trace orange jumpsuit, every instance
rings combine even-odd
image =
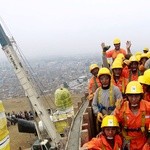
[[[146,126],[146,128],[148,128],[150,121],[150,102],[144,101],[146,100],[141,100],[140,103],[140,107],[137,114],[136,115],[130,110],[129,106],[129,102],[127,101],[125,101],[122,105],[120,109],[116,108],[114,112],[114,114],[117,118],[120,123],[121,123],[122,127],[122,133],[124,137],[125,141],[127,141],[127,138],[131,138],[129,139],[130,145],[130,150],[142,150],[142,148],[146,142],[146,135],[142,132],[141,127]],[[126,126],[126,131],[125,129]],[[145,125],[142,125],[143,124]]]
[[[149,102],[150,102],[150,93],[145,92],[144,95],[144,99]]]
[[[112,75],[112,80],[111,80],[113,84],[114,85],[118,87],[120,89],[121,93],[125,93],[125,89],[127,84],[127,79],[125,77],[121,76],[117,82],[115,81],[113,76]]]
[[[120,150],[122,146],[122,140],[120,136],[119,135],[115,135],[114,140],[114,148],[111,147],[107,141],[104,135],[102,134],[101,134],[96,138],[94,138],[90,141],[84,144],[83,147],[88,149],[89,150],[104,150],[102,149],[109,150]]]
[[[90,79],[88,86],[88,91],[89,95],[94,93],[98,87],[100,87],[101,84],[100,83],[99,79],[94,76]]]
[[[124,70],[123,75],[125,78],[128,78],[128,82],[133,81],[137,81],[138,80],[138,76],[140,76],[140,71],[139,70],[135,73],[137,74],[132,74],[131,70],[129,68],[128,70]]]
[[[107,58],[111,58],[111,56],[113,60],[116,58],[119,53],[125,54],[124,55],[125,57],[126,53],[126,50],[125,50],[121,48],[120,50],[116,51],[115,49],[107,51],[106,52],[106,56]]]
[[[150,150],[150,144],[146,143],[142,149],[143,150]]]

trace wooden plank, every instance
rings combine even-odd
[[[83,145],[84,144],[89,141],[89,140],[88,136],[89,138],[88,130],[87,129],[83,130],[81,132],[81,148]]]
[[[89,123],[89,117],[87,112],[83,114],[83,125],[85,123]]]
[[[91,107],[89,107],[85,110],[88,112],[89,122],[89,128],[91,133],[90,134],[90,139],[95,136],[96,132],[95,128],[96,130],[96,121],[94,116],[93,111]]]
[[[82,124],[82,130],[89,129],[89,127],[88,123],[84,123],[86,124]]]

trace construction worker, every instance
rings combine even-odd
[[[113,63],[111,67],[112,71],[112,81],[113,85],[117,86],[120,90],[123,96],[124,96],[125,92],[125,89],[128,82],[127,78],[124,77],[122,73],[122,67],[123,69],[122,64],[123,63],[122,60],[116,58]]]
[[[119,134],[118,133],[119,125],[117,120],[115,116],[111,115],[108,115],[104,117],[102,121],[101,128],[102,128],[102,132],[99,133],[96,138],[94,138],[90,141],[84,144],[82,148],[80,149],[83,150],[120,150],[122,147],[122,140]]]
[[[105,43],[102,43],[101,45],[103,50],[103,54],[108,58],[112,58],[114,60],[117,56],[117,55],[121,53],[125,56],[127,53],[132,53],[130,52],[131,42],[129,41],[127,41],[126,45],[127,51],[121,48],[120,49],[121,43],[120,39],[116,38],[115,38],[113,42],[115,48],[111,50],[108,51],[109,47],[110,48],[109,46],[108,49],[106,48]]]
[[[150,69],[147,69],[144,73],[143,78],[144,76],[144,83],[146,84],[143,85],[144,91],[144,99],[150,102]]]
[[[139,64],[140,64],[139,69],[141,74],[143,74],[145,70],[145,67],[144,67],[147,60],[148,60],[148,56],[147,53],[143,53],[142,55],[141,53]]]
[[[10,141],[9,132],[7,128],[7,121],[4,108],[1,100],[0,102],[0,150],[10,150]]]
[[[111,81],[111,74],[109,69],[104,67],[105,68],[101,68],[98,73],[98,77],[100,81],[101,85],[96,91],[94,95],[94,97],[92,103],[92,108],[95,115],[96,117],[97,115],[97,131],[98,133],[100,129],[98,128],[99,126],[98,124],[100,123],[104,115],[107,115],[112,113],[112,112],[115,108],[115,103],[117,100],[118,99],[122,98],[122,95],[118,87],[112,84]]]
[[[128,69],[126,73],[125,71],[123,75],[127,78],[128,78],[128,82],[133,81],[137,81],[138,80],[138,76],[142,75],[141,74],[138,67],[139,67],[139,63],[136,57],[134,56],[135,55],[131,56],[129,60],[130,62],[129,67],[129,71]]]
[[[93,100],[94,94],[96,90],[100,85],[100,82],[98,78],[97,77],[99,69],[99,66],[96,64],[91,64],[89,68],[91,74],[93,75],[89,81],[88,87],[88,91],[89,95],[88,94],[88,99],[90,102],[91,103],[92,98]]]
[[[147,53],[149,50],[149,48],[144,48],[143,51],[145,53]]]
[[[143,147],[147,140],[146,132],[147,132],[150,122],[150,103],[147,101],[142,99],[143,95],[143,89],[141,85],[138,81],[132,81],[130,82],[129,82],[126,88],[126,92],[127,100],[125,101],[117,101],[116,106],[116,110],[115,108],[114,114],[117,118],[122,128],[122,134],[124,139],[123,144],[123,148],[127,150],[142,150]]]

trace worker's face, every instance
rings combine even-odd
[[[141,94],[128,94],[127,97],[129,101],[131,107],[138,107],[141,99]]]
[[[113,75],[117,77],[120,77],[122,72],[122,68],[114,68],[113,71]]]
[[[130,67],[131,71],[135,72],[136,70],[137,72],[138,66],[138,62],[134,61],[136,62],[132,61],[134,62],[131,62]]]
[[[103,130],[107,139],[113,139],[117,131],[116,127],[105,127],[104,130]]]
[[[116,44],[114,44],[115,50],[120,50],[120,43]]]
[[[94,76],[98,77],[97,76],[99,69],[100,68],[96,68],[92,70],[91,72]]]
[[[102,85],[102,87],[108,87],[110,83],[110,76],[108,75],[104,75],[106,74],[102,75],[99,77],[100,82]]]

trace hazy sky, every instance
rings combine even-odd
[[[132,40],[132,51],[141,50],[145,47],[150,47],[150,0],[4,0],[0,0],[0,16],[3,20],[9,29],[11,33],[14,37],[26,57],[30,56],[34,57],[43,56],[59,55],[78,54],[91,53],[100,54],[101,52],[100,45],[103,41],[109,44],[113,47],[112,42],[114,38],[119,37],[122,42],[122,47],[125,48],[125,44],[126,40]],[[0,53],[0,58],[5,56],[2,51]]]

